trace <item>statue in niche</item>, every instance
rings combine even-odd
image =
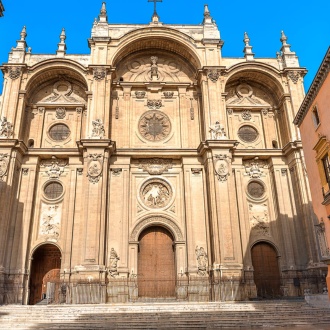
[[[115,248],[111,248],[110,255],[109,260],[110,258],[110,263],[108,271],[110,276],[113,277],[116,275],[118,275],[117,266],[118,260],[120,260],[117,253],[114,249]]]
[[[195,253],[197,258],[198,266],[198,274],[202,276],[203,276],[207,275],[208,257],[206,252],[203,247],[200,247],[196,246]]]
[[[154,56],[153,56],[150,58],[152,63],[151,66],[151,80],[158,80],[159,76],[158,75],[158,64],[157,66],[158,57]]]
[[[217,140],[226,139],[226,133],[223,126],[218,122],[217,120],[215,124],[210,126],[210,130],[209,131],[211,135],[211,139],[213,140]]]

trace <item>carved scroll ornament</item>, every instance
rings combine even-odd
[[[41,167],[46,167],[47,169],[47,171],[46,172],[49,177],[49,179],[58,179],[60,176],[64,171],[65,166],[68,164],[68,161],[63,159],[59,159],[54,156],[51,159],[47,160],[43,160],[41,163]]]
[[[139,168],[142,169],[152,175],[158,175],[163,174],[163,173],[168,171],[168,169],[172,168],[172,159],[154,158],[149,158],[145,159],[140,159],[139,162]]]

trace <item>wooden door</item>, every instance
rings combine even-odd
[[[39,247],[34,253],[32,259],[31,271],[30,276],[30,295],[29,304],[33,305],[42,300],[42,295],[46,287],[44,287],[45,283],[43,283],[45,275],[49,272],[54,269],[60,269],[61,265],[61,253],[59,249],[54,245],[50,244],[46,244]],[[55,270],[54,274],[58,272]]]
[[[161,297],[175,297],[175,255],[172,235],[165,229],[161,227],[150,227],[143,232],[140,236],[139,241],[138,266],[138,287],[139,297],[150,297],[154,298]]]
[[[257,293],[259,297],[264,297],[268,298],[275,297],[280,295],[280,275],[276,251],[270,244],[266,243],[259,243],[254,245],[251,252],[252,254],[252,262],[254,269],[254,279],[257,289]]]

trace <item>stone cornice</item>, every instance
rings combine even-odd
[[[330,47],[329,47],[326,54],[310,87],[300,107],[294,120],[294,124],[300,126],[309,109],[314,101],[325,80],[327,77],[330,70]]]

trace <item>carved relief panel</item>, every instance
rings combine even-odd
[[[117,65],[116,76],[118,80],[114,86],[111,101],[111,115],[113,120],[111,130],[112,136],[116,141],[118,147],[145,147],[149,148],[168,147],[179,147],[190,144],[195,147],[199,143],[198,112],[198,103],[195,88],[192,84],[195,80],[193,72],[189,65],[178,56],[165,52],[157,51],[153,52],[144,52],[128,56]],[[183,88],[182,83],[187,83]]]
[[[75,147],[77,141],[80,137],[80,133],[84,124],[84,109],[86,109],[87,99],[86,92],[83,86],[79,83],[65,77],[61,77],[53,82],[47,82],[43,84],[32,94],[31,99],[30,106],[27,110],[27,129],[25,133],[25,139],[34,141],[34,147],[49,147],[53,148],[60,147]]]
[[[56,204],[48,205],[50,204],[41,203],[41,208],[39,224],[38,237],[45,240],[49,241],[53,241],[55,242],[59,240],[60,234],[61,223],[62,205],[60,204]]]
[[[226,99],[227,116],[229,129],[230,138],[239,140],[239,144],[238,148],[277,148],[279,144],[279,139],[274,116],[274,107],[275,103],[270,93],[263,87],[253,83],[239,82],[228,85],[226,89],[227,94]]]

